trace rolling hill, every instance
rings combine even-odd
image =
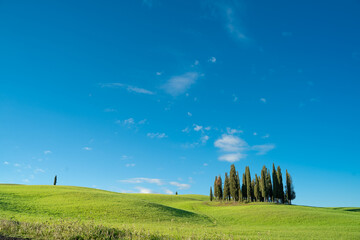
[[[56,239],[66,239],[72,236],[76,239],[97,238],[91,235],[94,231],[101,232],[105,239],[111,239],[111,233],[107,238],[105,232],[114,231],[123,231],[122,238],[174,239],[178,238],[195,239],[360,239],[360,208],[324,208],[264,203],[238,204],[232,203],[209,202],[207,196],[197,195],[126,194],[88,188],[65,186],[41,186],[9,185],[1,184],[0,189],[0,235],[7,235],[27,237],[38,239],[49,239],[49,235]]]

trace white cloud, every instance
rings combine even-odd
[[[165,138],[168,136],[164,133],[147,133],[147,136],[151,138],[161,138],[159,139],[164,138]]]
[[[260,98],[260,101],[264,103],[266,103],[268,101],[264,98]]]
[[[181,183],[175,182],[170,182],[171,185],[178,187],[178,189],[185,190],[190,188],[191,186],[188,184]]]
[[[234,129],[227,127],[227,133],[231,135],[239,133],[243,133],[243,131],[242,130]]]
[[[216,62],[216,58],[215,57],[211,57],[208,61],[212,63],[215,63]]]
[[[162,86],[163,89],[169,94],[173,96],[177,96],[184,93],[195,83],[199,76],[199,74],[195,72],[189,72],[182,75],[176,76],[175,76],[169,79],[167,83]]]
[[[4,164],[5,165],[9,165],[9,162],[5,161]]]
[[[194,64],[195,66],[199,65],[199,61],[197,60],[195,60]]]
[[[53,152],[49,150],[45,150],[44,153],[45,155],[50,154]]]
[[[21,165],[17,163],[15,163],[14,166],[16,167],[20,167]]]
[[[174,192],[168,189],[165,188],[163,189],[166,194],[173,195],[174,193]]]
[[[162,185],[165,183],[160,179],[144,178],[131,178],[129,179],[123,180],[119,180],[119,182],[126,183],[136,184],[141,183],[148,183],[153,184]]]
[[[46,171],[42,170],[44,169],[38,168],[34,170],[34,173],[43,173]]]
[[[123,155],[122,154],[121,159],[124,160],[131,159],[132,157],[131,156]]]
[[[258,135],[257,132],[254,132],[253,135],[256,136]]]
[[[241,159],[242,159],[246,157],[246,154],[241,153],[237,152],[238,153],[232,153],[223,155],[218,158],[221,161],[226,161],[232,163],[240,160]]]
[[[262,145],[256,145],[252,146],[251,150],[257,151],[257,155],[264,155],[268,152],[275,148],[275,145],[273,144],[264,144]]]
[[[160,76],[164,73],[160,72],[156,72],[157,77],[158,76]]]
[[[190,129],[187,127],[184,129],[180,131],[188,133],[190,132]]]
[[[194,124],[193,127],[194,125],[194,130],[197,131],[198,131],[202,130],[203,126],[198,125]]]
[[[135,122],[133,118],[130,118],[123,121],[124,126],[125,125],[131,125],[135,124]]]
[[[206,166],[204,167],[208,166],[208,163],[204,163],[203,166]]]
[[[129,92],[133,92],[138,93],[151,95],[156,94],[153,92],[143,88],[141,88],[134,86],[129,85],[120,83],[103,83],[102,82],[101,87],[106,88],[123,88],[125,89]]]
[[[190,118],[192,115],[192,113],[188,112],[187,114]]]
[[[225,134],[223,134],[222,137],[215,141],[214,145],[222,150],[226,152],[235,152],[243,150],[244,148],[248,146],[246,142],[242,139],[236,136]]]
[[[266,139],[270,137],[270,135],[268,134],[265,135],[260,138]]]
[[[209,139],[209,136],[206,135],[201,137],[201,141],[204,145]]]
[[[82,149],[87,151],[91,151],[93,149],[90,147],[83,147]]]
[[[135,167],[135,164],[133,163],[129,164],[131,163],[129,163],[124,166],[129,167]]]
[[[142,119],[144,120],[141,120],[137,123],[141,125],[146,123],[147,121],[147,119]]]
[[[150,189],[142,187],[135,187],[135,190],[136,188],[139,192],[140,193],[145,194],[149,194],[154,192]]]
[[[24,184],[25,183],[29,183],[30,182],[29,179],[23,179]]]

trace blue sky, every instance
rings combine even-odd
[[[331,1],[324,4],[320,1],[166,1],[162,0],[114,1],[0,1],[0,183],[51,184],[56,173],[60,185],[84,186],[122,192],[187,193],[207,194],[215,176],[229,170],[233,162],[241,174],[248,164],[252,174],[259,173],[263,165],[271,168],[273,162],[292,175],[297,195],[295,204],[318,206],[360,206],[360,193],[355,189],[360,185],[359,128],[360,33],[358,29],[360,4],[356,1]]]

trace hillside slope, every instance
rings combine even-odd
[[[258,203],[250,204],[240,204],[211,202],[207,201],[208,197],[200,195],[178,195],[180,196],[153,194],[125,194],[87,188],[64,186],[36,186],[14,185],[0,185],[0,219],[15,219],[21,222],[44,222],[57,219],[102,225],[110,227],[121,228],[144,229],[150,232],[163,234],[174,237],[191,236],[195,238],[214,238],[257,239],[262,238],[275,239],[360,239],[360,208],[321,208]]]

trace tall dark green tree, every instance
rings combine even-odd
[[[277,171],[278,187],[278,198],[280,199],[281,203],[284,203],[285,199],[283,198],[285,197],[284,192],[283,180],[280,166],[277,167]]]
[[[210,201],[213,201],[214,196],[213,195],[212,187],[210,187]]]
[[[225,173],[225,178],[224,182],[223,195],[224,200],[230,200],[231,198],[230,189],[230,185],[229,181],[230,181],[227,173]]]
[[[254,193],[255,187],[255,179],[252,179],[251,184],[251,201],[255,201],[255,191]]]
[[[218,193],[217,180],[217,176],[215,176],[214,187],[214,196],[217,201],[218,198]]]
[[[234,164],[231,165],[230,174],[230,194],[233,200],[236,201],[238,200],[238,189],[239,189],[237,181],[237,175],[236,171],[235,166]]]
[[[221,176],[218,176],[218,177],[217,181],[218,180],[217,184],[218,190],[218,199],[221,200],[223,199],[223,194],[222,181]]]
[[[277,171],[276,171],[274,163],[273,164],[272,176],[273,184],[273,200],[274,202],[278,202],[279,201],[279,197],[278,184],[279,186],[277,175]]]
[[[237,196],[235,200],[236,201],[241,201],[241,197],[240,199],[241,193],[241,188],[239,176],[239,172],[237,170],[236,175],[236,186],[237,184],[236,195]]]
[[[257,175],[256,173],[255,176],[255,181],[254,192],[254,196],[256,200],[256,201],[260,201],[261,200],[261,196],[260,185],[259,187],[260,183],[260,179]]]
[[[266,183],[268,194],[269,200],[272,201],[273,197],[272,185],[270,172],[268,169],[266,176]]]
[[[252,189],[251,178],[249,166],[246,166],[245,172],[246,186],[246,191],[247,201],[250,202],[252,201],[251,196],[252,198]]]
[[[296,193],[295,193],[293,185],[291,176],[290,175],[286,169],[286,189],[285,193],[287,202],[291,205],[291,201],[295,199],[296,197]]]
[[[266,183],[266,179],[267,169],[265,165],[264,165],[261,171],[260,187],[262,199],[266,202],[268,198],[268,191]]]
[[[53,186],[54,185],[58,184],[57,183],[57,175],[55,175],[54,180]]]
[[[242,195],[242,200],[243,200],[247,199],[247,191],[246,180],[245,173],[243,173],[242,184],[242,189],[241,187]]]

